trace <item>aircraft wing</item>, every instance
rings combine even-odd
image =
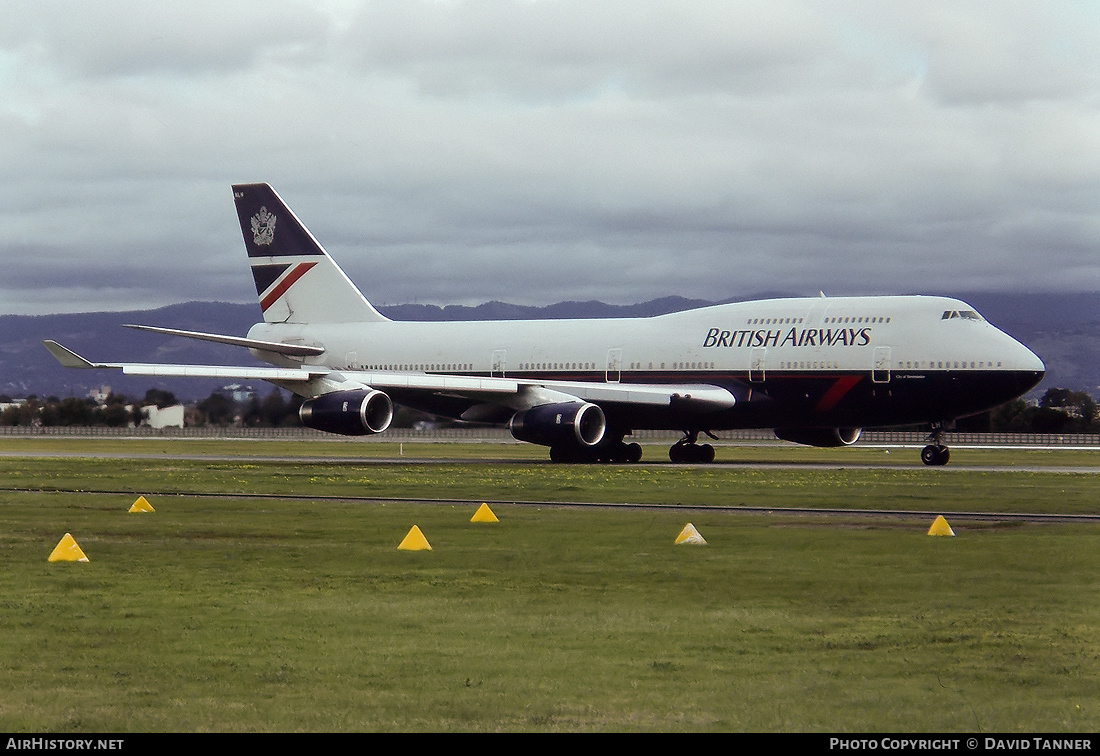
[[[307,366],[292,368],[144,363],[104,363],[91,361],[55,341],[45,340],[43,344],[63,367],[82,369],[117,369],[128,375],[168,377],[192,377],[266,380],[276,382],[308,382],[325,379],[334,384],[351,383],[383,388],[395,388],[454,393],[460,395],[487,394],[514,394],[520,389],[516,381],[506,379],[396,372],[378,372],[344,371],[322,366]]]
[[[82,369],[118,369],[129,375],[249,379],[297,382],[308,382],[333,372],[328,368],[275,368],[230,366],[180,365],[149,363],[98,363],[90,361],[55,341],[45,340],[43,344],[63,367]]]
[[[117,369],[128,375],[219,378],[243,380],[264,380],[280,384],[315,384],[314,389],[302,392],[314,395],[349,387],[366,387],[410,393],[430,393],[501,405],[517,411],[549,403],[579,401],[606,404],[665,406],[677,405],[685,409],[698,411],[727,409],[735,405],[735,396],[725,388],[703,384],[660,384],[592,383],[577,381],[545,381],[492,377],[480,377],[389,371],[351,371],[319,366],[291,368],[142,363],[95,363],[50,339],[42,343],[63,367],[82,369]]]
[[[596,404],[646,405],[655,407],[677,405],[685,409],[713,411],[733,407],[736,401],[734,395],[726,388],[705,384],[652,384],[606,383],[571,381],[530,381],[520,380],[521,394],[524,390],[536,396],[539,391],[549,391]]]

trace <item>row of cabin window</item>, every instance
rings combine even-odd
[[[876,316],[872,317],[860,316],[849,316],[845,317],[837,316],[823,319],[822,324],[851,323],[887,323],[891,322],[891,318],[886,316]],[[802,324],[805,318],[788,318],[751,318],[747,320],[747,325],[773,325]]]

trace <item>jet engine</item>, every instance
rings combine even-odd
[[[382,391],[367,388],[329,393],[304,401],[299,410],[299,418],[304,426],[327,432],[351,436],[365,435],[383,432],[388,428],[393,418],[393,405],[389,396]]]
[[[778,428],[773,431],[779,439],[799,444],[820,447],[839,447],[853,444],[860,438],[862,428]]]
[[[603,411],[596,405],[590,403],[569,402],[543,405],[516,413],[510,421],[510,431],[517,440],[553,447],[591,448],[596,446],[603,440],[606,429],[606,421]]]

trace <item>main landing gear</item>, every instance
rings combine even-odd
[[[551,446],[550,451],[550,460],[557,463],[638,463],[642,457],[642,447],[637,443],[624,443],[621,437],[617,439],[610,439],[594,447],[580,447],[573,445]]]
[[[929,439],[932,442],[921,450],[921,461],[928,466],[942,466],[947,464],[950,458],[950,449],[942,443],[946,430],[946,422],[934,422],[932,426],[932,430]]]
[[[675,463],[690,463],[705,464],[713,462],[715,458],[715,451],[713,446],[709,444],[697,444],[699,431],[695,430],[685,431],[685,436],[669,449],[669,459]],[[710,433],[705,432],[712,438],[717,438]]]

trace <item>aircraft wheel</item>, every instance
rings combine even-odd
[[[636,463],[641,461],[642,457],[642,447],[637,443],[632,443],[624,445],[624,461],[628,463]]]
[[[581,461],[580,457],[575,450],[565,446],[551,446],[549,455],[552,462],[557,463],[575,463]]]
[[[635,462],[641,459],[641,449],[638,445],[636,459],[631,457],[631,447],[637,444],[627,445],[621,443],[616,447],[579,448],[567,445],[552,446],[549,453],[551,461],[555,463],[576,464]]]
[[[669,448],[669,456],[671,461],[677,463],[693,463],[706,464],[714,461],[715,455],[715,449],[709,444],[705,444],[701,445],[689,443],[678,443]]]
[[[921,459],[924,464],[928,466],[941,466],[946,465],[950,457],[950,452],[947,447],[940,445],[928,445],[923,448],[921,452]]]
[[[627,464],[636,463],[640,461],[642,457],[642,450],[639,444],[635,443],[627,444],[620,442],[612,451],[608,461],[619,464]]]

